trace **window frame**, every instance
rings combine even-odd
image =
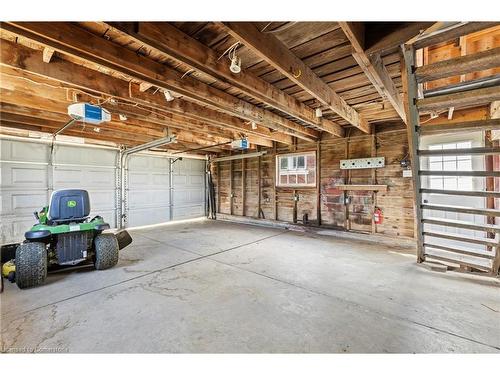
[[[443,171],[464,170],[473,170],[473,160],[472,155],[455,155],[453,156],[435,156],[429,157],[428,162],[427,160],[429,170]],[[428,183],[429,188],[441,190],[471,190],[473,186],[473,176],[429,176]],[[440,150],[464,148],[473,148],[473,141],[467,140],[457,141],[437,142],[427,145],[428,150]],[[472,166],[468,169],[459,168],[459,162],[468,162]],[[453,187],[445,186],[447,181],[453,181]],[[450,163],[453,163],[455,167],[450,169],[445,166]],[[441,168],[432,169],[432,165],[440,165]],[[439,182],[441,187],[437,187],[434,185],[434,181]],[[462,188],[464,182],[471,187]],[[468,144],[467,147],[457,147],[461,144]]]
[[[275,160],[275,187],[278,188],[317,188],[317,167],[318,159],[316,151],[303,151],[301,152],[296,152],[280,154],[277,154]],[[298,157],[303,156],[304,158],[304,168],[296,168],[295,170],[299,171],[304,170],[305,173],[295,173],[297,177],[296,179],[298,182],[298,175],[304,174],[306,183],[280,183],[281,169],[281,162],[284,157],[290,158],[297,157],[297,165],[298,163]],[[315,163],[314,168],[307,168],[307,156],[314,156]],[[311,170],[314,172],[314,183],[307,183],[307,177]],[[293,163],[289,158],[287,161],[287,170],[291,162],[293,166]],[[293,175],[293,172],[287,175]]]

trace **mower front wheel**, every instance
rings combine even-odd
[[[118,242],[114,234],[110,233],[96,235],[94,240],[95,256],[95,268],[98,270],[102,270],[110,268],[116,265],[118,261],[119,253],[119,247]]]
[[[47,252],[45,243],[37,242],[27,242],[19,245],[16,250],[15,267],[16,267],[15,280],[19,288],[22,289],[33,287],[43,284],[47,275]]]

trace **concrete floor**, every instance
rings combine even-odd
[[[415,264],[415,256],[407,250],[371,243],[232,223],[202,220],[130,232],[135,242],[121,252],[119,265],[105,272],[82,269],[50,275],[45,286],[22,291],[8,282],[1,298],[1,328],[4,351],[81,352],[352,352],[360,353],[383,352],[500,352],[500,280],[458,274],[433,272]]]

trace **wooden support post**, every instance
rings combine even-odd
[[[407,128],[409,148],[411,157],[412,173],[412,178],[414,194],[414,208],[416,225],[417,239],[417,262],[421,264],[425,259],[423,244],[423,235],[422,212],[420,205],[422,201],[420,189],[421,185],[420,174],[420,161],[418,156],[419,138],[418,132],[419,126],[419,113],[416,105],[418,88],[414,73],[415,67],[415,52],[412,46],[403,46],[404,59],[401,66],[403,89],[403,93],[407,122]]]
[[[242,183],[241,184],[242,204],[242,216],[246,216],[246,211],[245,207],[246,201],[245,187],[246,171],[246,159],[242,159],[241,162],[241,166],[242,170],[241,179]]]
[[[234,196],[233,187],[233,160],[230,160],[230,173],[229,186],[229,190],[230,196],[229,194],[230,200],[230,215],[233,215]],[[233,152],[230,152],[230,156],[232,153]]]
[[[322,222],[321,217],[321,201],[322,203],[321,194],[321,136],[320,134],[320,138],[317,142],[317,146],[316,167],[316,183],[317,187],[316,191],[317,197],[317,226],[321,226]]]
[[[221,213],[220,209],[221,197],[221,178],[220,173],[221,175],[220,168],[220,163],[216,163],[217,167],[216,166],[217,180],[217,204],[216,211],[217,213]]]
[[[344,211],[344,227],[347,231],[348,230],[350,229],[349,218],[349,205],[347,204],[348,192],[349,191],[345,190],[343,192],[343,197],[344,203],[343,201]],[[349,137],[348,135],[345,139],[345,159],[349,159]],[[348,185],[349,183],[350,185],[350,175],[349,170],[343,170],[344,178],[344,184]]]
[[[258,183],[258,213],[257,217],[261,219],[261,213],[262,209],[261,205],[262,195],[262,187],[261,178],[262,162],[262,158],[260,155],[258,158],[258,177],[257,175]],[[260,146],[257,146],[257,151],[260,151]]]
[[[276,184],[277,186],[277,178],[276,161],[277,149],[277,145],[275,141],[273,141],[273,156],[274,160],[271,161],[274,165],[273,183],[274,199],[274,220],[278,220],[278,198]]]
[[[372,199],[371,222],[371,233],[377,233],[377,227],[374,221],[373,217],[377,204],[377,191],[373,190],[372,193]],[[377,152],[376,131],[376,127],[372,125],[371,132],[372,130],[371,141],[371,157],[377,157]],[[376,168],[371,168],[371,182],[373,185],[377,185]]]

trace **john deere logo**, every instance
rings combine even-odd
[[[70,207],[76,207],[77,205],[76,201],[72,200],[71,200],[67,202],[67,206]]]

